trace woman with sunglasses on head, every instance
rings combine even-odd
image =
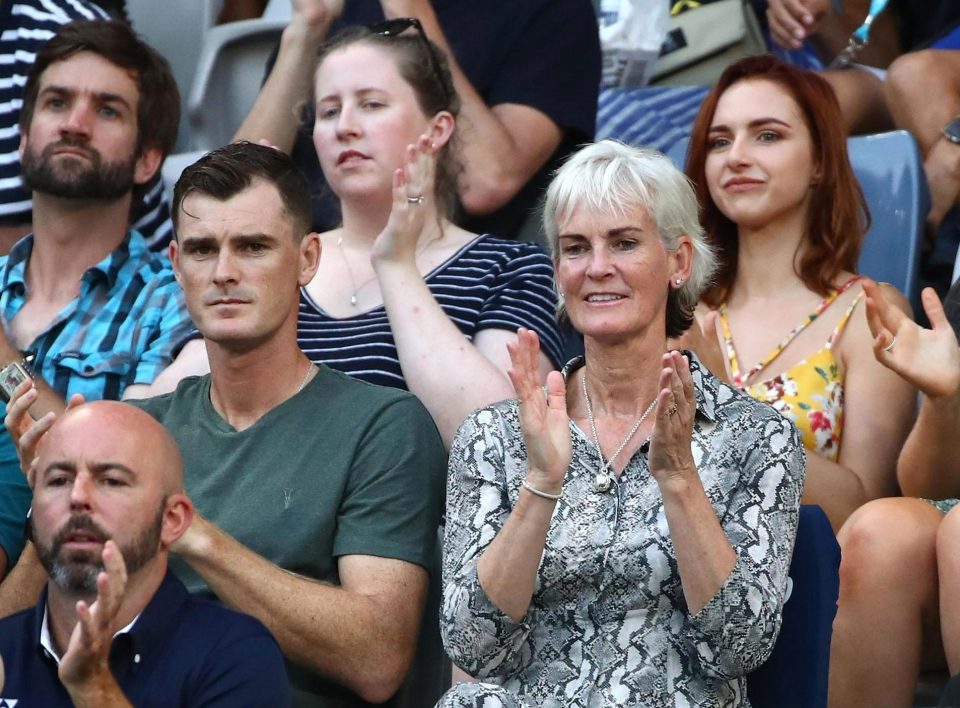
[[[459,100],[442,54],[426,39],[417,21],[400,19],[376,27],[347,29],[323,47],[316,70],[314,143],[326,180],[342,204],[342,226],[321,236],[323,254],[316,277],[304,290],[298,326],[299,343],[310,358],[374,383],[408,388],[426,404],[448,446],[463,418],[476,407],[511,396],[506,343],[515,341],[518,326],[536,329],[546,347],[538,365],[544,376],[560,358],[560,341],[553,313],[555,301],[549,257],[536,245],[469,233],[448,221],[456,190],[455,131]]]
[[[914,408],[914,392],[910,385],[875,361],[864,309],[862,281],[854,273],[869,217],[866,204],[847,157],[846,138],[834,93],[821,77],[766,55],[744,59],[728,68],[704,102],[693,126],[686,171],[696,185],[704,228],[718,251],[720,266],[715,284],[704,293],[700,313],[704,329],[694,328],[687,342],[717,374],[794,421],[803,433],[809,469],[803,502],[822,506],[836,532],[854,510],[871,499],[897,494],[895,467],[898,452],[908,432]],[[883,285],[887,298],[906,311],[910,308],[893,286]]]
[[[795,427],[770,408],[737,393],[703,368],[695,357],[669,348],[668,337],[677,337],[691,325],[697,298],[714,269],[714,258],[702,235],[692,186],[664,155],[605,140],[581,149],[559,170],[547,193],[543,224],[552,248],[557,282],[570,323],[584,336],[585,354],[547,377],[546,396],[540,380],[538,336],[525,330],[510,348],[516,398],[475,411],[462,425],[450,454],[443,562],[444,597],[440,627],[452,661],[485,683],[457,685],[441,701],[442,708],[488,706],[747,706],[745,675],[767,658],[778,631],[804,476],[803,448]]]

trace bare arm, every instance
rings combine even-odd
[[[283,33],[276,61],[251,110],[234,136],[234,141],[247,140],[254,142],[264,140],[286,153],[291,153],[300,120],[298,108],[311,98],[313,76],[318,48],[326,36],[332,23],[342,12],[343,0],[293,0],[293,14],[290,23]]]
[[[383,702],[393,695],[402,682],[412,657],[428,584],[428,574],[423,568],[403,561],[365,556],[346,556],[339,559],[340,586],[328,585],[285,571],[256,554],[197,514],[189,530],[174,548],[199,574],[223,602],[264,622],[288,658],[348,687],[369,702]]]
[[[570,442],[569,419],[566,408],[566,387],[560,372],[551,372],[547,379],[547,395],[545,399],[540,384],[539,361],[541,356],[536,335],[532,331],[520,329],[517,342],[508,345],[512,364],[509,375],[519,401],[520,417],[527,449],[527,483],[539,492],[559,496],[570,461]],[[500,531],[479,558],[477,564],[478,581],[489,599],[515,622],[520,622],[527,612],[532,598],[537,574],[556,500],[537,495],[523,487],[513,510]]]
[[[910,427],[915,407],[915,391],[910,384],[879,363],[873,355],[873,339],[867,326],[865,308],[856,308],[839,345],[841,361],[846,371],[844,387],[844,419],[841,450],[836,463],[809,451],[807,455],[808,470],[803,502],[821,504],[836,531],[856,508],[873,499],[897,495],[896,476],[896,460]],[[904,297],[893,286],[880,286],[887,300],[902,313],[908,313],[910,308]]]
[[[960,477],[950,474],[960,461],[960,448],[956,440],[960,425],[960,349],[937,294],[929,287],[922,292],[922,303],[933,329],[923,328],[890,304],[884,292],[871,282],[864,285],[868,294],[867,311],[870,328],[874,336],[874,353],[878,361],[920,389],[924,394],[919,416],[899,456],[898,475],[903,494],[941,499],[960,496]]]
[[[22,552],[16,565],[12,568],[0,586],[0,618],[9,616],[23,610],[36,605],[48,577],[37,556],[33,544],[28,542]]]
[[[649,456],[650,471],[659,486],[684,594],[690,613],[695,615],[713,598],[732,572],[736,563],[736,555],[705,492],[692,455],[691,440],[695,409],[694,389],[687,358],[674,351],[663,356],[654,430],[651,436]]]
[[[135,384],[127,387],[122,395],[123,400],[148,398],[173,391],[182,379],[189,376],[201,376],[209,373],[210,368],[205,345],[203,339],[195,339],[186,344],[173,362],[159,374],[152,384]]]
[[[421,136],[416,146],[409,146],[406,165],[395,174],[393,207],[388,223],[374,244],[371,259],[377,276],[407,387],[421,400],[433,417],[446,447],[450,446],[459,426],[470,412],[484,405],[511,397],[514,393],[506,376],[505,344],[517,340],[514,334],[501,330],[486,330],[479,332],[474,343],[468,341],[435,300],[417,267],[416,250],[426,219],[425,210],[421,205],[408,203],[406,194],[431,194],[433,190],[434,149],[428,136]],[[545,356],[539,355],[538,368],[542,376],[551,368]]]

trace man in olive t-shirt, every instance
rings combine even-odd
[[[287,155],[260,145],[239,142],[213,151],[185,170],[174,192],[176,238],[169,254],[193,321],[204,337],[211,375],[185,379],[174,393],[138,403],[169,429],[184,452],[186,490],[197,508],[190,527],[171,549],[180,559],[174,568],[192,590],[208,590],[229,606],[257,617],[271,631],[288,661],[295,705],[341,707],[393,702],[411,664],[425,604],[442,504],[446,457],[432,418],[410,393],[372,386],[311,363],[296,344],[299,291],[316,273],[320,247],[317,234],[309,233],[309,199],[307,182]],[[1,590],[0,604],[8,605],[6,595],[35,596],[43,582],[31,544]],[[23,406],[11,399],[12,428],[21,429]],[[439,661],[425,663],[424,670],[440,675]],[[421,690],[417,704],[431,700]],[[436,631],[436,617],[424,621]]]

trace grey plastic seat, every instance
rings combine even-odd
[[[213,27],[223,0],[128,0],[126,4],[128,15],[135,30],[154,48],[168,60],[181,93],[182,111],[179,135],[176,150],[181,151],[186,150],[189,142],[186,115],[186,101],[191,89],[205,34]]]
[[[230,23],[213,27],[206,32],[187,104],[189,131],[188,150],[211,150],[229,142],[252,106],[259,92],[266,62],[279,40],[287,21],[283,19],[258,18]]]

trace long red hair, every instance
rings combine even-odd
[[[701,222],[719,257],[719,267],[712,285],[701,297],[712,308],[727,300],[736,275],[738,254],[738,226],[721,212],[711,197],[705,174],[705,163],[709,148],[709,130],[720,98],[732,85],[745,80],[767,80],[780,85],[797,103],[803,115],[813,143],[813,158],[819,180],[811,192],[803,251],[797,266],[797,274],[808,288],[824,297],[829,293],[838,274],[844,271],[855,271],[865,233],[869,227],[870,215],[863,193],[849,162],[844,125],[837,100],[830,85],[816,73],[791,66],[770,55],[758,55],[741,60],[728,67],[705,99],[693,126],[685,170],[694,183],[700,207]]]

